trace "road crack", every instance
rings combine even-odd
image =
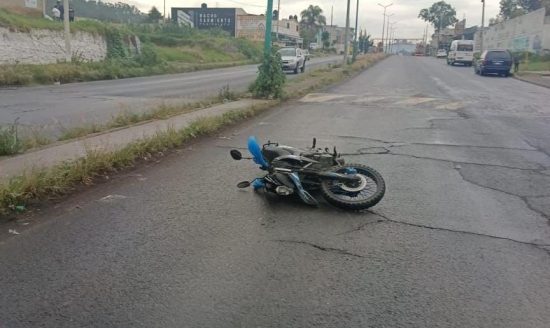
[[[524,196],[512,193],[511,192],[492,187],[480,184],[473,180],[467,178],[460,169],[456,169],[463,181],[470,183],[481,188],[487,189],[493,191],[500,192],[510,196],[515,197],[523,201],[523,202],[528,209],[536,213],[550,221],[550,216],[546,213],[535,208],[529,203],[528,199],[533,198],[550,197],[550,195]],[[540,173],[539,170],[530,170],[534,172]]]
[[[364,258],[364,256],[357,254],[351,252],[344,249],[333,248],[329,247],[322,246],[314,243],[304,241],[294,240],[275,240],[276,242],[287,243],[306,245],[322,251],[325,252],[335,253],[337,254],[355,257],[362,258]]]
[[[408,154],[402,154],[393,152],[389,149],[384,147],[370,147],[368,148],[361,148],[359,152],[351,153],[342,153],[341,156],[355,156],[378,155],[386,155],[406,157],[411,158],[418,159],[429,160],[452,164],[454,165],[458,164],[473,165],[481,166],[494,167],[519,170],[539,173],[543,174],[541,171],[548,169],[539,165],[539,168],[534,169],[530,168],[524,168],[512,166],[495,164],[482,163],[459,161],[451,160],[424,156],[420,156]],[[361,150],[365,150],[370,148],[375,149],[385,148],[383,149],[385,150],[376,152],[361,152]]]
[[[527,242],[506,237],[498,236],[470,231],[453,229],[447,228],[437,227],[421,224],[414,223],[398,220],[392,219],[385,215],[381,213],[370,210],[366,211],[370,213],[383,218],[385,222],[389,222],[397,224],[410,226],[420,228],[432,230],[442,231],[455,233],[475,236],[508,241],[524,245],[532,246],[539,249],[546,251],[550,256],[550,250],[546,248],[550,247],[550,244],[543,244],[539,243]]]
[[[338,236],[355,232],[363,230],[365,227],[371,225],[386,222],[386,220],[384,219],[378,219],[375,221],[367,222],[360,225],[350,230],[345,231],[341,233],[336,234],[336,236]],[[379,214],[378,216],[380,216]]]

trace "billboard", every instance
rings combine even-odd
[[[172,16],[176,23],[189,26],[200,29],[204,29],[219,28],[227,32],[232,36],[235,36],[236,18],[236,8],[172,8]]]

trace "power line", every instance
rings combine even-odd
[[[262,8],[266,8],[266,6],[264,5],[260,5],[247,3],[231,0],[226,0],[222,2],[228,2],[236,4],[243,6],[248,6]]]

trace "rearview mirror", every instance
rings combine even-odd
[[[251,185],[249,181],[243,181],[239,183],[238,182],[237,187],[241,189],[249,187]]]
[[[235,160],[241,160],[242,158],[242,153],[238,150],[234,149],[230,151],[230,153],[231,157]]]

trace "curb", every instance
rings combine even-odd
[[[527,79],[523,78],[519,76],[514,75],[514,79],[525,82],[531,84],[536,85],[541,87],[550,88],[550,84],[547,85],[547,84],[540,83],[536,81],[534,81]]]

